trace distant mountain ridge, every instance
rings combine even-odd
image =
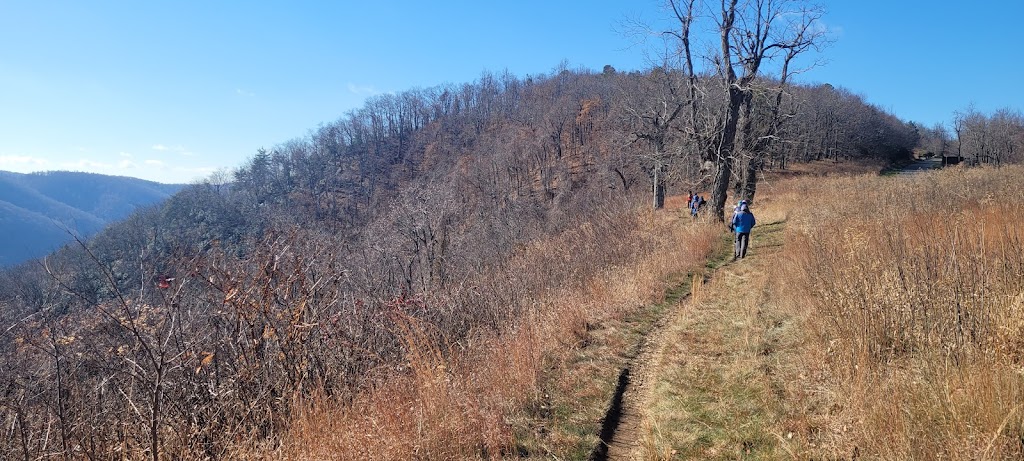
[[[34,258],[44,256],[72,239],[68,231],[82,237],[87,237],[97,232],[110,223],[126,217],[135,209],[161,202],[180,190],[184,185],[163,184],[135,178],[88,173],[61,171],[25,174],[0,171],[0,240],[3,244],[0,254],[0,266],[9,266]]]

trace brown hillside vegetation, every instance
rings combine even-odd
[[[560,68],[550,75],[520,77],[486,74],[472,84],[450,85],[370,98],[365,106],[302,137],[260,152],[238,170],[186,188],[160,206],[143,210],[92,238],[0,275],[0,451],[22,458],[157,459],[223,459],[349,455],[421,459],[514,456],[585,456],[593,447],[620,368],[634,357],[637,346],[721,240],[721,227],[694,228],[677,212],[649,212],[655,178],[674,196],[694,187],[707,194],[712,178],[701,160],[704,146],[682,131],[648,132],[680,74],[663,71],[593,73]],[[840,88],[794,85],[785,104],[805,108],[785,125],[784,142],[772,142],[749,175],[817,159],[866,161],[903,158],[915,144],[914,128]],[[345,438],[321,436],[307,427],[346,428]],[[713,123],[726,113],[714,108],[701,123]]]
[[[655,363],[646,364],[644,415],[631,457],[646,459],[795,459],[874,457],[901,459],[935,452],[954,459],[1014,458],[1021,432],[1017,369],[1021,259],[994,253],[1017,247],[1016,231],[992,231],[1019,214],[1017,168],[942,171],[903,179],[857,174],[857,168],[816,163],[770,180],[757,209],[760,221],[751,258],[719,268],[661,331]],[[533,309],[509,330],[480,332],[464,344],[439,349],[426,327],[410,320],[401,330],[409,360],[379,386],[347,403],[320,396],[300,403],[289,431],[275,447],[244,449],[238,456],[283,459],[374,459],[585,458],[599,442],[596,435],[619,370],[635,355],[637,345],[680,292],[721,242],[719,230],[681,217],[674,197],[668,211],[638,214],[622,226],[631,233],[622,242],[645,242],[633,256],[575,286],[540,296]],[[549,253],[581,239],[577,230],[527,249],[517,258],[524,274],[544,265]],[[962,247],[971,240],[1001,269],[967,266],[987,260],[972,253],[924,252],[922,248]],[[983,279],[956,283],[958,273],[991,274]],[[905,242],[901,251],[873,242]],[[970,388],[985,392],[979,404]],[[860,191],[861,202],[850,200],[852,190]]]
[[[1020,459],[1024,454],[1024,416],[1019,412],[1024,399],[1021,365],[1024,325],[1024,260],[1020,222],[1024,215],[1024,169],[1016,166],[999,169],[953,169],[906,178],[864,178],[835,180],[830,188],[843,194],[818,194],[808,183],[794,190],[806,199],[806,205],[791,217],[780,299],[794,312],[807,312],[809,343],[804,353],[805,363],[820,365],[803,371],[803,395],[814,396],[819,414],[804,421],[807,453],[826,453],[832,456],[864,456],[892,459]]]
[[[1020,253],[1020,232],[1012,224],[1022,216],[1021,168],[951,170],[903,178],[830,174],[819,164],[803,168],[794,178],[772,181],[757,209],[760,221],[750,259],[724,266],[686,304],[676,323],[668,326],[648,379],[653,379],[634,456],[641,459],[807,459],[836,458],[1017,459],[1021,454],[1023,393],[1020,372],[1024,260]],[[520,457],[581,459],[597,443],[596,430],[616,377],[654,311],[636,316],[657,300],[703,263],[719,240],[715,228],[687,222],[673,211],[638,215],[625,242],[644,242],[632,259],[591,277],[583,285],[546,294],[516,327],[503,332],[482,332],[454,354],[436,349],[423,329],[412,322],[402,329],[410,361],[383,385],[347,404],[320,397],[304,403],[280,445],[258,456],[285,459],[450,459]],[[526,269],[544,261],[544,254],[567,243],[558,239],[525,250],[520,260]],[[576,240],[575,230],[559,238]]]
[[[423,326],[411,321],[401,330],[409,359],[404,368],[395,370],[380,386],[348,403],[321,397],[300,404],[296,418],[278,449],[271,450],[271,457],[285,459],[456,459],[585,454],[595,443],[601,415],[629,339],[622,330],[636,323],[625,319],[665,296],[668,281],[702,267],[719,235],[712,225],[679,226],[677,215],[645,211],[623,217],[624,236],[610,241],[594,240],[585,226],[523,250],[515,272],[530,277],[545,277],[543,267],[571,263],[578,251],[609,251],[609,246],[626,245],[634,250],[629,257],[607,268],[592,272],[579,286],[564,286],[538,294],[530,310],[508,330],[478,332],[461,345],[445,345],[458,351],[439,350]]]
[[[1024,288],[1024,258],[1021,254],[1022,172],[1020,166],[997,169],[953,169],[907,177],[807,177],[778,182],[757,208],[761,225],[755,230],[751,257],[720,269],[687,305],[682,320],[669,328],[655,371],[640,439],[632,454],[637,459],[1018,459],[1022,457],[1024,386],[1021,371]]]

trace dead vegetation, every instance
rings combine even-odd
[[[154,459],[440,459],[518,457],[585,457],[597,442],[597,430],[621,367],[635,356],[637,344],[721,241],[722,228],[685,217],[678,211],[641,212],[654,166],[622,108],[642,94],[628,90],[643,74],[564,72],[529,80],[485,75],[478,84],[382,96],[345,118],[270,151],[261,150],[229,183],[214,181],[189,187],[161,207],[142,211],[81,246],[58,251],[44,262],[0,274],[0,391],[0,452],[21,458]],[[779,165],[819,158],[882,158],[901,151],[907,126],[890,117],[880,117],[860,98],[824,86],[793,89],[809,100],[831,93],[793,126],[799,141],[777,144]],[[835,108],[864,113],[874,132],[898,141],[876,150],[868,139],[828,140],[842,133],[866,131],[846,118],[830,121],[826,137],[815,121]],[[694,154],[674,144],[670,190],[709,187]],[[995,336],[973,309],[961,338],[980,333]],[[800,200],[822,191],[817,180],[792,183]],[[880,347],[866,346],[876,360],[908,343],[901,337]],[[1012,350],[1010,341],[983,342]],[[758,207],[777,199],[758,196]],[[811,285],[793,291],[814,292]]]
[[[408,359],[403,369],[348,404],[321,397],[301,404],[289,431],[271,457],[285,459],[455,459],[515,457],[585,456],[595,443],[601,415],[629,342],[637,340],[627,317],[636,316],[643,307],[657,302],[665,293],[667,280],[702,266],[718,237],[711,226],[683,226],[661,214],[644,212],[634,217],[632,236],[621,241],[637,249],[631,257],[611,267],[591,273],[577,288],[550,289],[535,295],[531,307],[511,329],[494,332],[478,332],[453,354],[438,349],[418,324],[410,323],[402,331]],[[554,241],[528,248],[522,256],[523,274],[540,274],[530,266],[565,244]]]
[[[808,363],[821,363],[821,369],[807,375],[829,409],[811,420],[807,435],[814,434],[821,452],[834,455],[903,459],[919,456],[948,459],[1018,459],[1023,451],[1024,419],[1019,410],[1024,401],[1020,374],[1024,268],[1019,223],[1024,213],[1020,167],[996,169],[953,169],[897,179],[863,177],[835,180],[828,186],[845,194],[806,193],[806,206],[792,215],[784,275],[786,301],[794,311],[808,311]],[[809,192],[817,188],[807,183],[796,187]]]
[[[760,214],[751,257],[719,269],[710,283],[696,291],[680,321],[667,332],[658,363],[650,364],[657,383],[648,398],[641,442],[633,454],[639,459],[1020,459],[1024,421],[1019,409],[1024,402],[1020,364],[1024,260],[1020,253],[1021,183],[1019,166],[999,169],[947,170],[900,178],[845,174],[811,175],[776,181],[754,210]]]

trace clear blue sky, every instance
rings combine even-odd
[[[216,170],[237,168],[261,147],[270,148],[343,116],[373,95],[477,80],[483,71],[510,72],[520,77],[550,72],[564,60],[573,68],[601,69],[606,63],[625,71],[649,67],[642,50],[623,34],[622,22],[635,17],[650,21],[665,17],[658,0],[522,0],[514,2],[462,1],[192,1],[93,1],[7,0],[0,2],[0,171],[76,170],[137,177],[164,182],[190,182]],[[826,82],[848,89],[900,117],[929,126],[950,121],[954,112],[972,103],[980,112],[1024,108],[1021,89],[1024,1],[996,0],[975,3],[926,0],[832,0],[824,21],[836,41],[821,57],[829,61],[801,77],[806,82]]]

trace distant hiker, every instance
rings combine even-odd
[[[704,199],[699,195],[694,195],[691,201],[690,207],[692,217],[696,217],[702,204],[704,203]]]
[[[750,233],[756,222],[754,215],[750,211],[746,199],[739,202],[737,213],[733,217],[731,223],[731,227],[735,233],[735,243],[734,256],[733,260],[745,258],[749,242]]]
[[[694,196],[691,189],[691,191],[688,191],[687,198],[687,207],[688,209],[692,207],[692,204]]]

